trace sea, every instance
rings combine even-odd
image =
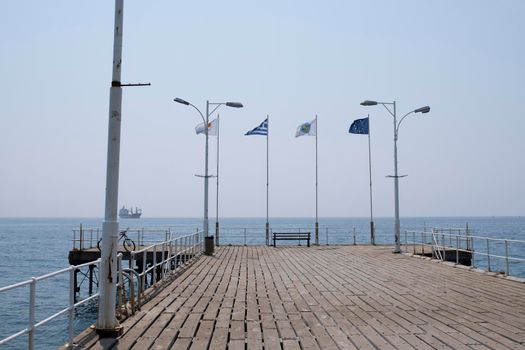
[[[80,224],[85,229],[101,227],[102,220],[98,218],[0,218],[0,288],[68,267],[68,253],[73,247],[74,229],[77,236]],[[471,235],[507,239],[508,255],[525,259],[525,217],[420,217],[401,219],[401,242],[405,243],[405,230],[423,231],[433,228],[454,229],[464,229],[468,227]],[[370,244],[370,218],[319,218],[319,244]],[[0,340],[27,327],[29,316],[29,288],[26,286],[18,289],[0,293]],[[221,218],[219,235],[221,244],[265,244],[265,218]],[[36,322],[44,319],[68,306],[68,274],[61,275],[38,283],[36,290]],[[177,236],[192,233],[202,227],[202,218],[140,218],[140,219],[120,219],[120,227],[133,229],[152,228],[171,231]],[[54,349],[67,342],[67,316],[63,316],[37,329],[35,336],[35,349]],[[273,231],[293,231],[314,232],[314,220],[310,218],[270,218],[270,226]],[[96,321],[96,303],[92,302],[76,309],[74,326],[76,335]],[[375,218],[376,244],[394,244],[393,218]],[[27,336],[22,336],[0,347],[4,349],[27,349]],[[510,275],[525,278],[525,262],[510,261]],[[492,271],[504,271],[506,267],[504,258],[492,258],[491,267]],[[491,254],[504,255],[505,244],[491,244]],[[483,254],[476,256],[476,267],[487,268],[488,262]],[[480,240],[474,243],[474,249],[483,252],[487,242]],[[215,220],[210,218],[210,234],[215,234]],[[411,242],[409,233],[406,237]]]

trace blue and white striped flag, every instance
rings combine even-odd
[[[254,135],[260,135],[267,136],[268,134],[268,118],[267,117],[261,124],[255,128],[249,131],[245,134],[245,136]]]

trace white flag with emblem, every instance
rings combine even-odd
[[[213,120],[208,122],[208,135],[213,136],[217,136],[218,129],[217,125],[218,123],[217,119],[215,119]],[[196,134],[205,134],[205,130],[204,123],[199,123],[195,128]]]
[[[311,136],[315,136],[317,131],[317,119],[315,119],[309,122],[306,122],[300,125],[297,129],[295,136],[296,137],[307,135]]]

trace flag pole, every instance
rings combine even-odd
[[[269,115],[267,115],[267,134],[266,151],[267,155],[266,178],[266,232],[266,244],[269,245]]]
[[[219,148],[220,142],[219,144],[220,128],[220,117],[218,113],[217,118],[217,164],[216,185],[216,224],[215,241],[216,246],[219,246]]]
[[[371,244],[375,246],[375,229],[373,219],[373,203],[372,190],[371,159],[371,151],[370,130],[370,122],[369,115],[367,115],[368,123],[368,145],[369,150],[368,154],[369,162],[369,168],[370,190],[370,226]]]
[[[319,229],[318,220],[318,141],[317,143],[318,139],[317,133],[318,135],[317,114],[315,117],[316,126],[315,141],[315,146],[316,168],[316,179],[315,183],[316,197],[315,202],[316,200],[316,212],[315,231],[315,241],[316,245],[319,245],[319,237],[318,233]]]

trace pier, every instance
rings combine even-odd
[[[392,246],[318,246],[308,247],[227,246],[218,248],[214,256],[202,256],[187,268],[134,315],[122,322],[123,335],[116,339],[100,339],[94,330],[87,330],[75,339],[76,347],[84,349],[337,349],[515,349],[525,347],[525,284],[504,278],[497,274],[481,273],[471,268],[446,262],[414,257],[409,254],[392,254]]]

